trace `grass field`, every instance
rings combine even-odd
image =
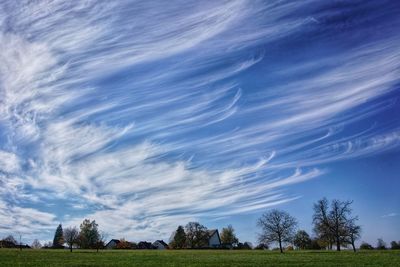
[[[101,251],[97,253],[94,251],[77,250],[72,253],[62,250],[26,250],[0,249],[0,267],[17,266],[63,266],[67,267],[80,266],[150,266],[196,266],[200,267],[207,266],[321,266],[325,267],[334,266],[375,266],[379,267],[384,266],[389,266],[391,267],[400,266],[400,251],[363,251],[355,253],[347,251],[338,252],[321,252],[311,251],[301,252],[295,251],[282,254],[277,252],[255,251],[227,251],[207,250],[197,251],[193,250],[171,251],[138,250],[124,251]]]

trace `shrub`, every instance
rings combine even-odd
[[[262,243],[258,244],[255,248],[257,250],[268,250],[269,248],[269,246],[268,245],[264,243]]]
[[[391,243],[391,248],[392,250],[396,249],[400,249],[400,240],[399,242],[393,241]]]
[[[360,249],[363,250],[372,250],[374,249],[373,246],[365,242],[364,242],[360,245]]]

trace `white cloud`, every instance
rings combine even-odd
[[[0,171],[6,172],[9,173],[14,173],[19,171],[20,167],[20,161],[18,157],[18,156],[13,153],[1,150],[0,151]]]

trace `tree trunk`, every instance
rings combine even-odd
[[[282,244],[281,245],[281,241],[279,238],[279,242],[280,252],[283,253]]]
[[[72,245],[70,245],[70,252],[72,252]]]
[[[336,250],[338,251],[342,250],[340,248],[340,237],[337,237],[336,240]]]
[[[352,248],[353,246],[353,251],[356,252],[355,243],[354,245],[354,241],[352,238],[351,242]]]

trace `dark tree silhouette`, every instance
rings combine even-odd
[[[64,241],[62,225],[60,224],[59,224],[55,232],[55,234],[53,240],[53,248],[63,248]]]
[[[184,229],[183,226],[178,226],[177,230],[175,232],[172,240],[170,243],[170,245],[172,248],[179,249],[185,248],[186,244],[186,234]]]
[[[11,235],[8,236],[2,240],[8,242],[10,242],[8,243],[15,245],[15,247],[18,243],[15,238]]]
[[[352,246],[354,252],[356,252],[355,241],[359,239],[361,236],[361,226],[355,224],[356,219],[352,219],[354,220],[349,220],[348,224],[346,226],[347,239],[347,243],[350,243]]]
[[[385,250],[386,248],[386,243],[382,240],[384,239],[379,238],[377,241],[376,249],[381,250]]]
[[[400,240],[399,242],[393,241],[391,241],[391,248],[392,250],[399,249],[400,249]]]
[[[363,250],[372,250],[374,249],[373,246],[368,243],[364,242],[362,242],[361,246],[360,244],[360,249]]]
[[[188,247],[193,248],[199,248],[208,246],[208,235],[207,228],[199,223],[197,222],[190,222],[185,226],[186,238],[188,245]]]
[[[342,243],[345,243],[349,233],[349,229],[347,228],[352,221],[356,221],[358,218],[351,218],[352,212],[351,205],[353,201],[348,201],[332,200],[329,210],[328,201],[325,197],[314,204],[314,214],[313,216],[314,230],[321,239],[324,238],[329,242],[331,247],[332,238],[335,243],[337,251],[340,251]],[[354,235],[354,239],[355,238],[360,236]],[[360,232],[358,230],[358,235]]]
[[[258,226],[262,229],[262,233],[260,234],[259,239],[260,243],[265,243],[269,244],[272,242],[278,242],[281,254],[283,253],[282,242],[291,242],[294,237],[295,230],[297,223],[296,219],[286,212],[275,209],[274,210],[264,213],[258,221]]]

